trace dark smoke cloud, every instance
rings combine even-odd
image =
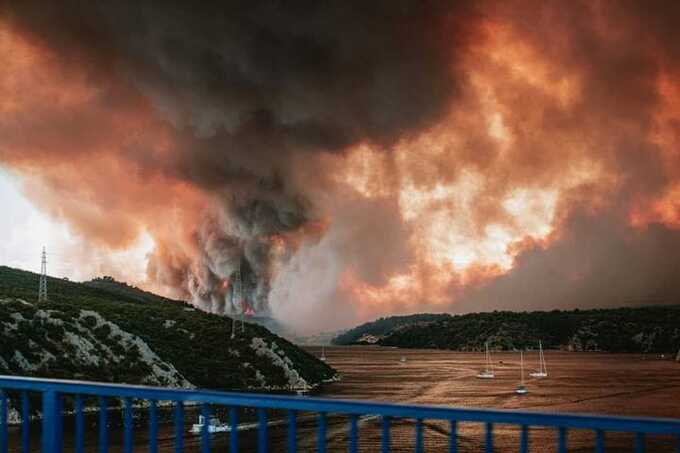
[[[149,267],[150,276],[164,284],[186,290],[212,310],[221,311],[225,295],[217,289],[224,279],[230,279],[239,262],[243,264],[244,286],[259,309],[266,310],[271,274],[273,238],[297,232],[316,216],[304,191],[328,177],[322,173],[313,176],[318,182],[293,180],[292,162],[300,164],[307,154],[340,152],[359,142],[386,148],[407,135],[428,126],[446,112],[458,88],[454,70],[457,48],[463,46],[462,24],[469,13],[462,2],[449,3],[406,1],[369,2],[259,1],[205,2],[195,6],[182,2],[68,2],[57,4],[19,1],[5,3],[1,15],[18,32],[56,55],[66,68],[71,65],[97,82],[121,84],[127,88],[107,106],[114,110],[141,97],[151,101],[152,108],[171,128],[172,153],[146,149],[143,144],[120,149],[118,155],[148,177],[158,175],[187,183],[211,194],[211,208],[198,218],[188,240],[195,245],[198,264],[160,239]]]
[[[379,2],[293,2],[261,1],[203,2],[200,7],[167,1],[163,6],[141,2],[100,2],[45,5],[39,2],[12,2],[3,10],[12,23],[56,51],[61,58],[100,72],[119,70],[132,80],[174,127],[191,129],[198,138],[210,138],[220,133],[221,158],[240,154],[257,160],[300,150],[341,150],[361,140],[387,145],[407,133],[428,125],[446,111],[457,86],[451,68],[457,47],[462,45],[464,34],[454,25],[464,23],[466,11],[454,3],[407,1]],[[204,161],[216,162],[214,147],[187,150],[183,165],[193,180],[224,183]]]
[[[157,244],[148,267],[149,282],[217,312],[239,310],[230,303],[234,271],[241,265],[244,289],[251,305],[308,329],[335,327],[389,312],[597,306],[678,301],[677,252],[680,248],[680,133],[680,7],[677,2],[493,1],[473,2],[397,1],[239,1],[193,5],[176,2],[7,2],[0,3],[0,47],[11,67],[25,72],[25,83],[0,75],[0,162],[32,176],[34,200],[93,241],[123,249],[142,231],[149,231]],[[35,70],[20,63],[36,54]],[[12,37],[3,48],[3,32]]]

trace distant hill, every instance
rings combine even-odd
[[[403,326],[421,323],[426,323],[451,318],[450,314],[413,314],[415,315],[395,316],[380,318],[375,321],[362,324],[343,333],[337,336],[332,342],[338,345],[361,344],[370,344],[374,343],[384,336],[398,328]]]
[[[345,330],[340,330],[336,331],[326,331],[304,336],[300,335],[289,337],[293,343],[297,345],[314,346],[329,345],[333,344],[333,340],[340,335],[346,332]]]
[[[48,277],[49,302],[37,303],[38,275],[0,265],[0,374],[84,379],[135,384],[147,384],[235,390],[288,390],[314,387],[336,375],[335,371],[325,363],[257,324],[246,324],[245,333],[240,333],[234,340],[230,339],[231,319],[202,312],[181,301],[168,299],[112,281],[94,281],[83,284]]]
[[[375,336],[375,344],[408,348],[431,348],[467,351],[482,351],[487,340],[492,349],[505,350],[535,348],[540,339],[546,348],[586,351],[676,353],[680,348],[680,306],[652,307],[538,312],[498,312],[461,315],[437,315],[429,322],[425,315],[386,318],[362,325],[335,339],[335,344],[348,344],[360,342],[361,338]]]

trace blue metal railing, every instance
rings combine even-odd
[[[34,408],[42,413],[41,447],[43,453],[62,453],[64,449],[64,410],[73,415],[74,423],[73,452],[84,453],[85,417],[85,399],[99,399],[98,453],[107,453],[109,448],[109,402],[114,399],[122,401],[123,452],[133,452],[134,412],[142,407],[148,415],[148,452],[158,453],[159,402],[168,402],[174,406],[174,452],[184,452],[185,408],[187,404],[197,405],[206,422],[202,424],[200,436],[201,453],[211,452],[211,435],[208,422],[212,406],[225,406],[229,413],[229,452],[239,452],[239,409],[250,408],[255,409],[257,428],[257,453],[269,452],[268,419],[269,411],[283,411],[287,418],[287,452],[297,452],[299,412],[316,412],[317,452],[325,453],[327,445],[327,414],[340,414],[348,417],[348,452],[355,453],[359,451],[359,417],[368,415],[380,417],[381,451],[387,453],[391,448],[391,433],[392,419],[415,419],[415,452],[424,452],[423,424],[425,420],[449,421],[449,452],[458,452],[458,427],[460,422],[477,423],[484,425],[484,452],[492,452],[494,447],[494,424],[514,425],[520,428],[519,443],[521,452],[528,452],[530,427],[554,428],[558,434],[557,452],[567,452],[568,429],[585,429],[595,433],[595,448],[597,452],[605,452],[605,432],[633,433],[635,452],[645,452],[646,435],[670,435],[675,439],[676,451],[680,453],[680,420],[599,416],[500,410],[469,409],[324,399],[316,398],[177,389],[0,376],[0,453],[9,453],[8,415],[10,405],[21,414],[20,444],[22,453],[30,452],[30,429],[31,397],[38,393],[41,397],[40,407]],[[67,409],[64,405],[66,397],[73,406]]]

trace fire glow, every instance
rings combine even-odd
[[[104,250],[127,250],[141,235],[153,238],[154,248],[138,284],[194,303],[211,312],[228,313],[237,270],[249,316],[272,312],[303,331],[343,326],[383,314],[416,311],[562,307],[585,301],[605,305],[654,296],[680,297],[680,288],[659,283],[677,261],[667,253],[680,243],[680,158],[677,125],[680,120],[676,21],[680,14],[629,5],[541,3],[530,10],[521,2],[454,2],[440,5],[405,2],[404,11],[384,14],[393,4],[379,1],[363,8],[353,2],[325,3],[303,13],[272,3],[251,17],[247,5],[233,13],[174,14],[172,7],[155,12],[153,22],[122,4],[72,5],[82,9],[75,19],[59,8],[35,15],[42,5],[30,1],[0,9],[0,164],[24,176],[26,196],[89,243]],[[279,18],[259,25],[253,17]],[[597,275],[609,275],[613,280],[602,284]],[[647,263],[644,269],[621,263]]]

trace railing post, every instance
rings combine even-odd
[[[528,453],[529,442],[528,427],[527,425],[522,425],[521,428],[521,436],[520,453]]]
[[[99,430],[98,439],[99,449],[99,453],[108,453],[108,402],[106,397],[99,397]]]
[[[564,427],[560,427],[558,433],[558,453],[567,453],[567,429]]]
[[[56,401],[57,405],[56,416],[57,432],[56,430],[57,438],[57,445],[59,453],[63,453],[63,446],[64,424],[63,414],[64,412],[64,396],[57,392],[57,399]]]
[[[600,430],[596,430],[596,453],[604,453],[605,451],[604,431]]]
[[[230,431],[230,453],[237,453],[239,449],[238,442],[238,407],[231,406],[229,411]]]
[[[494,448],[493,443],[493,424],[488,422],[486,423],[485,434],[485,453],[493,453]]]
[[[423,420],[421,419],[417,419],[416,422],[416,438],[415,443],[416,441],[415,449],[416,453],[423,453],[424,446],[423,431]]]
[[[149,453],[158,453],[158,406],[156,400],[151,400],[149,403]]]
[[[132,402],[131,398],[123,398],[123,404],[124,418],[123,422],[124,426],[124,453],[132,453],[133,451],[134,438],[133,437],[133,421],[132,406]]]
[[[183,453],[184,449],[184,406],[182,401],[175,401],[175,411],[174,415],[175,421],[175,453]]]
[[[297,453],[297,412],[294,410],[288,410],[289,417],[288,440],[288,453]]]
[[[58,418],[62,417],[59,411],[59,401],[60,395],[56,392],[52,390],[45,390],[42,395],[42,410],[43,414],[42,427],[42,453],[61,453],[60,436],[59,432],[60,426]]]
[[[390,453],[391,447],[390,423],[390,416],[382,416],[382,434],[381,438],[382,448],[382,453]]]
[[[8,453],[8,425],[7,427],[8,419],[8,406],[7,397],[6,393],[2,390],[0,390],[0,453]]]
[[[359,444],[358,443],[358,416],[355,414],[350,414],[349,419],[350,426],[349,439],[349,453],[358,453]]]
[[[457,453],[458,449],[458,447],[457,442],[458,444],[457,435],[457,421],[455,420],[451,420],[450,423],[450,430],[449,449],[449,453]]]
[[[263,408],[258,408],[258,453],[268,453],[268,430],[267,409]]]
[[[317,440],[318,446],[318,450],[317,448],[318,453],[326,453],[326,447],[327,425],[327,419],[326,414],[322,412],[323,413],[319,413],[318,442]]]
[[[211,446],[210,445],[210,435],[209,431],[211,411],[208,403],[201,403],[201,414],[203,417],[203,424],[201,432],[201,453],[210,453]]]
[[[83,409],[83,400],[82,395],[78,394],[75,398],[75,453],[84,453],[84,443],[85,427]]]
[[[645,434],[643,433],[636,433],[635,444],[635,452],[638,453],[644,453],[645,451]]]
[[[21,391],[21,421],[22,453],[30,453],[30,405],[28,393],[25,391]]]

